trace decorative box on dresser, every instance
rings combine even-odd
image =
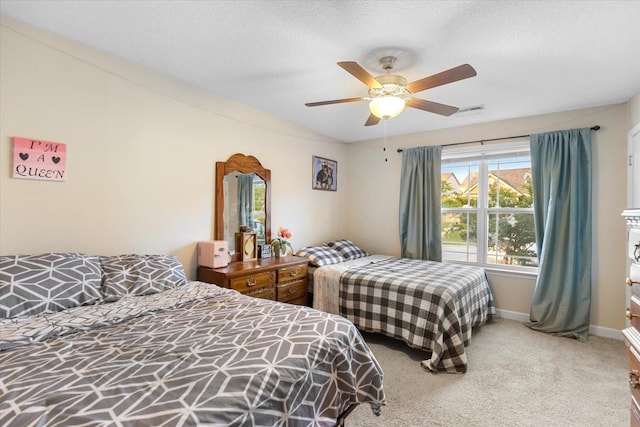
[[[623,334],[629,345],[629,382],[631,391],[630,418],[630,425],[640,427],[640,209],[627,209],[622,214],[625,218],[629,229],[628,236],[628,254],[632,261],[629,268],[629,274],[625,282],[631,287],[629,307],[627,310],[626,315],[630,322],[630,326],[623,330]]]
[[[227,267],[213,269],[200,266],[197,271],[197,280],[236,290],[242,293],[253,297],[279,301],[299,305],[307,305],[307,271],[308,259],[303,257],[285,256],[230,263]]]

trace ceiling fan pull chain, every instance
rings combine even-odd
[[[387,137],[387,125],[388,119],[384,118],[386,119],[383,119],[383,127],[384,137],[383,148],[383,152],[385,156],[385,162],[389,161],[386,155]]]

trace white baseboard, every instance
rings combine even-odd
[[[592,335],[606,338],[610,338],[620,340],[624,340],[621,330],[617,329],[610,328],[598,326],[590,325],[589,330],[589,334]],[[516,312],[507,310],[496,309],[496,316],[502,318],[521,322],[526,323],[530,321],[529,314],[527,313]]]
[[[589,330],[589,334],[596,336],[615,339],[620,340],[624,340],[624,336],[622,334],[621,330],[617,329],[609,328],[598,326],[590,325]]]
[[[514,320],[525,323],[530,321],[529,314],[500,309],[496,309],[496,316],[505,319]]]

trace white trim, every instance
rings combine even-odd
[[[625,340],[620,329],[609,328],[600,326],[590,325],[589,328],[589,334],[595,336],[620,340]],[[528,323],[530,320],[529,314],[500,309],[496,309],[496,317],[518,321],[524,323]]]
[[[534,208],[488,207],[489,193],[489,165],[492,159],[506,159],[518,157],[527,157],[531,165],[530,143],[527,137],[514,142],[497,144],[489,147],[484,145],[473,147],[445,147],[442,154],[442,165],[460,164],[460,168],[464,167],[466,162],[467,176],[470,180],[472,165],[475,166],[477,177],[477,206],[474,208],[470,206],[449,208],[441,207],[441,214],[448,213],[461,213],[467,216],[467,221],[470,215],[476,215],[476,224],[477,228],[475,262],[469,261],[459,261],[447,257],[448,252],[443,251],[443,262],[462,262],[486,268],[496,267],[503,270],[511,270],[518,273],[523,272],[529,277],[533,274],[537,275],[537,267],[512,266],[503,268],[495,264],[488,262],[490,256],[488,245],[478,243],[484,240],[488,241],[491,217],[495,214],[495,220],[498,221],[498,215],[503,213],[524,214],[534,215]],[[469,245],[469,239],[467,235],[467,249]]]
[[[628,154],[627,163],[628,167],[627,180],[627,207],[636,207],[632,206],[633,202],[633,192],[634,188],[633,177],[633,165],[628,161],[630,160],[633,162],[640,161],[640,159],[632,159],[633,147],[633,139],[636,135],[640,134],[640,123],[637,123],[628,133]]]
[[[496,309],[496,316],[501,318],[518,321],[524,323],[530,322],[529,314],[500,309]]]
[[[610,328],[592,325],[589,325],[589,334],[596,336],[613,339],[620,340],[624,340],[624,336],[622,334],[621,330],[617,329]]]
[[[518,270],[513,270],[498,266],[493,264],[491,265],[483,265],[468,263],[471,265],[476,265],[484,268],[487,274],[491,275],[509,277],[516,277],[525,278],[529,279],[536,280],[538,273],[538,267],[519,267]]]

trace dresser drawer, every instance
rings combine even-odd
[[[629,348],[629,386],[631,389],[631,420],[633,425],[634,418],[638,421],[634,414],[637,416],[638,412],[637,402],[640,402],[640,355],[632,344]]]
[[[638,406],[638,404],[633,396],[632,395],[631,403],[630,426],[633,427],[640,427],[640,409]]]
[[[302,278],[306,278],[307,272],[307,264],[303,264],[295,266],[292,267],[282,268],[278,270],[278,283],[281,283]]]
[[[640,400],[640,355],[634,347],[630,345],[629,350],[629,384],[631,391],[632,396],[634,401],[639,402]]]
[[[640,297],[636,296],[637,295],[632,295],[629,302],[629,307],[626,313],[627,317],[630,321],[631,326],[639,330],[640,330]]]
[[[249,293],[249,292],[260,288],[271,287],[275,284],[275,273],[270,271],[271,272],[265,272],[247,275],[231,279],[230,278],[229,287],[242,293]]]
[[[299,280],[295,281],[290,281],[283,284],[277,284],[277,300],[283,302],[287,302],[300,299],[301,301],[304,297],[304,303],[306,306],[307,284],[306,280]]]
[[[271,300],[276,300],[276,292],[274,288],[261,288],[259,289],[253,289],[244,293],[244,295],[250,296],[256,298],[266,299]]]
[[[294,305],[307,306],[309,306],[308,301],[308,297],[306,296],[302,297],[301,297],[294,300],[286,301],[286,303]]]

